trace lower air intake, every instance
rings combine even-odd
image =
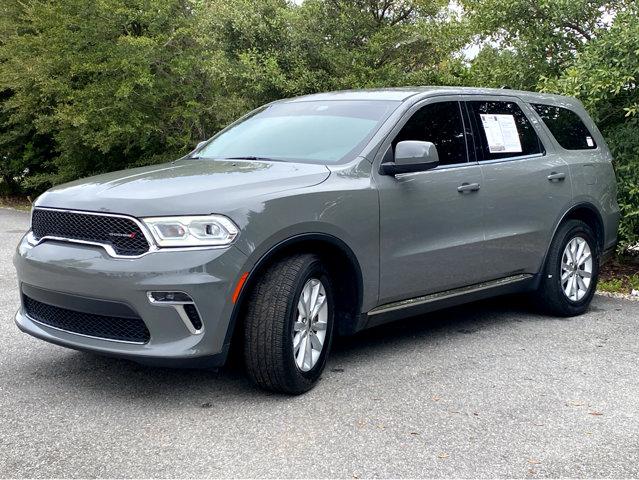
[[[25,295],[23,297],[24,305],[27,315],[39,323],[71,333],[110,340],[138,343],[147,343],[150,338],[150,334],[145,324],[141,318],[127,318],[107,316],[80,312],[59,307],[40,302]]]

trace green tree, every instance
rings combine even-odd
[[[472,83],[481,86],[496,86],[507,85],[514,88],[535,89],[541,77],[558,77],[574,60],[576,55],[584,49],[588,43],[607,30],[610,21],[615,12],[634,2],[634,0],[460,0],[465,12],[464,18],[469,33],[483,48],[472,64],[470,78]]]
[[[639,89],[637,85],[639,72],[639,5],[633,4],[618,11],[613,23],[610,28],[600,34],[586,45],[570,67],[559,78],[543,78],[541,84],[544,90],[579,97],[592,113],[607,140],[615,158],[615,166],[618,179],[618,198],[622,214],[620,234],[622,248],[639,243]]]
[[[456,22],[450,20],[446,9],[448,0],[306,0],[299,9],[295,33],[297,37],[294,42],[311,71],[321,72],[325,84],[333,89],[430,84],[460,83],[463,70],[461,59],[455,56],[467,40],[462,37]]]
[[[99,0],[88,2],[77,0],[53,1],[7,0],[5,4],[0,49],[0,88],[7,98],[2,103],[5,126],[0,141],[0,147],[8,158],[4,164],[23,166],[33,171],[24,184],[37,190],[49,185],[93,173],[174,156],[187,150],[194,140],[205,136],[214,86],[199,66],[201,48],[193,34],[196,3],[186,0]],[[47,139],[38,143],[39,148],[26,144],[21,148],[17,147],[24,138]]]

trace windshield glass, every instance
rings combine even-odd
[[[381,124],[399,104],[400,102],[378,101],[303,101],[302,102],[280,103],[269,105],[217,135],[193,155],[202,158],[250,158],[254,157],[284,161],[331,164],[347,160],[358,152],[372,136]]]

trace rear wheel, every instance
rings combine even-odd
[[[319,378],[324,368],[332,340],[334,312],[333,290],[329,275],[318,256],[311,254],[301,254],[286,258],[273,265],[256,284],[251,293],[247,307],[245,321],[244,354],[247,373],[256,384],[265,389],[292,394],[300,394],[312,388]]]
[[[552,242],[544,270],[538,295],[546,311],[552,314],[563,316],[571,316],[580,314],[586,311],[593,297],[598,279],[599,265],[598,245],[592,230],[586,223],[578,220],[569,220],[560,226]]]

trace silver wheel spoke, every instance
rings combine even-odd
[[[302,321],[300,321],[298,320],[294,325],[294,330],[295,332],[299,332],[305,329],[306,328],[306,324]]]
[[[573,241],[572,241],[567,245],[567,249],[566,252],[570,263],[574,263],[575,259],[574,254],[574,249],[573,251],[574,245]]]
[[[298,313],[303,317],[307,317],[308,315],[306,304],[304,300],[304,289],[300,298],[298,302]]]
[[[306,343],[306,335],[304,334],[300,334],[296,351],[296,362],[299,364],[304,359],[307,341]]]
[[[572,242],[572,258],[575,263],[578,257],[577,253],[579,249],[579,242],[577,238],[574,238]]]
[[[310,336],[310,341],[313,348],[314,349],[321,352],[323,344],[315,333],[311,333]]]
[[[321,295],[317,297],[312,309],[310,316],[311,319],[315,319],[315,318],[326,301],[326,299],[325,295]]]
[[[303,365],[309,370],[311,369],[312,365],[312,347],[310,335],[306,335],[305,349],[305,353],[303,361]]]
[[[295,335],[293,345],[294,354],[298,353],[301,346],[302,342],[305,338],[306,334],[306,332],[300,332]]]
[[[565,288],[564,291],[567,297],[570,298],[572,297],[572,275],[571,275],[568,280]]]
[[[591,254],[589,251],[587,254],[583,254],[583,255],[579,260],[577,263],[578,266],[582,266],[585,262],[591,259]]]
[[[323,331],[327,329],[327,324],[323,322],[317,322],[312,325],[312,329],[317,332],[318,331]]]
[[[309,317],[312,319],[314,316],[314,311],[316,307],[318,299],[320,292],[321,285],[318,281],[317,284],[312,285],[310,291],[308,307]]]
[[[584,281],[581,276],[577,275],[575,277],[579,289],[586,291],[588,287],[586,286]]]
[[[574,262],[578,265],[582,263],[581,259],[584,255],[584,251],[587,246],[586,242],[582,240],[582,244],[578,242],[578,248],[575,257],[576,261]]]

